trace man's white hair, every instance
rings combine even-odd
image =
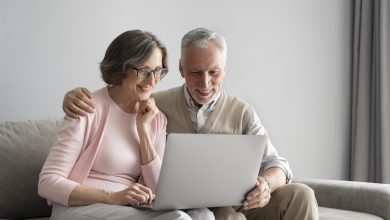
[[[226,63],[227,53],[227,46],[225,38],[217,33],[202,27],[201,28],[197,28],[190,31],[183,36],[181,43],[181,60],[184,60],[184,57],[185,51],[189,45],[193,43],[197,46],[201,48],[207,48],[208,44],[208,42],[212,41],[216,43],[221,50],[224,56],[225,61]]]

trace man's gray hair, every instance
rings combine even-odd
[[[201,28],[197,28],[190,31],[183,36],[181,43],[181,60],[183,60],[185,52],[185,51],[190,44],[193,43],[197,46],[201,48],[207,48],[207,44],[210,40],[216,43],[223,53],[226,62],[227,54],[227,46],[225,38],[217,33],[202,27]]]

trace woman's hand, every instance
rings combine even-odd
[[[140,100],[139,103],[137,117],[136,121],[137,125],[137,129],[140,136],[143,135],[148,135],[149,133],[150,126],[151,122],[154,118],[159,112],[159,110],[157,107],[153,98],[150,98],[146,100]]]
[[[152,190],[145,186],[138,183],[135,183],[129,187],[124,190],[117,192],[110,193],[108,203],[114,205],[137,205],[145,203],[150,203],[154,200],[155,196],[152,192]]]
[[[156,151],[150,136],[151,122],[154,118],[159,112],[159,110],[155,104],[154,98],[150,98],[146,100],[139,101],[138,111],[136,121],[138,134],[140,139],[140,147],[141,165],[145,165],[149,163],[154,160],[157,155]]]

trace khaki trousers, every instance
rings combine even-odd
[[[303,184],[297,183],[293,183],[291,184],[287,184],[279,188],[272,193],[270,201],[265,207],[252,209],[241,212],[237,212],[233,207],[223,207],[211,209],[214,213],[216,219],[219,220],[287,220],[318,220],[318,205],[314,195],[314,191],[309,187]]]

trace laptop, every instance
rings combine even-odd
[[[214,134],[198,134],[170,133],[168,135],[160,174],[157,186],[155,200],[149,206],[154,210],[186,209],[209,207],[237,206],[242,204],[246,195],[255,185],[267,140],[266,136],[262,135],[236,135]]]

